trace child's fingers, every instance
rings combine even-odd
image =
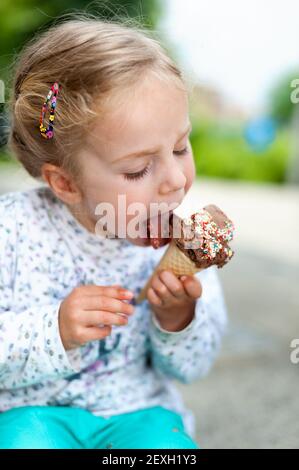
[[[82,338],[81,344],[85,344],[85,343],[93,341],[100,340],[110,335],[111,335],[112,330],[112,326],[110,325],[104,325],[106,326],[98,327],[95,326],[91,327],[85,328],[83,333],[82,334]]]
[[[162,305],[162,301],[158,296],[153,289],[153,288],[150,287],[148,290],[147,295],[149,302],[153,304],[153,305],[160,306]]]
[[[165,284],[160,278],[159,274],[156,274],[153,278],[151,285],[152,289],[154,290],[156,294],[160,299],[164,301],[170,298],[172,295],[168,288]]]
[[[202,286],[199,280],[194,276],[181,276],[181,278],[180,278],[183,283],[184,288],[187,295],[195,299],[201,297],[202,293]]]
[[[130,304],[124,302],[124,301],[104,296],[89,296],[91,297],[86,297],[81,300],[80,305],[83,310],[88,311],[92,311],[98,310],[96,311],[105,311],[119,313],[123,313],[129,315],[133,314],[135,308]],[[85,321],[84,316],[81,321]]]
[[[159,277],[160,279],[166,286],[173,296],[179,298],[185,295],[185,291],[182,282],[177,278],[173,272],[165,270],[164,270],[159,273]]]
[[[106,286],[92,285],[86,284],[88,285],[80,285],[73,289],[72,295],[76,297],[89,296],[95,296],[97,297],[102,295],[108,297],[117,298],[121,297],[123,300],[124,298],[131,299],[135,294],[128,289],[124,288],[118,284],[110,286]]]
[[[96,326],[101,324],[106,325],[116,325],[120,326],[129,324],[128,323],[128,318],[126,315],[122,315],[117,313],[113,313],[105,311],[89,311],[85,312],[85,326],[89,327]]]

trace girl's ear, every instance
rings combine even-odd
[[[64,202],[70,204],[80,203],[82,199],[82,193],[79,187],[72,176],[67,172],[63,169],[53,164],[45,163],[42,167],[42,177],[45,182],[49,185],[54,193]]]

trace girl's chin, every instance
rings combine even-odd
[[[151,244],[150,239],[148,238],[139,238],[141,237],[131,238],[127,237],[127,240],[131,243],[137,246],[150,246]]]
[[[134,238],[134,239],[127,237],[127,240],[133,244],[137,246],[142,246],[144,247],[151,246],[156,249],[161,247],[169,243],[170,243],[171,239],[169,238],[160,238],[157,242],[157,239],[149,238]]]

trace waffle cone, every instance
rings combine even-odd
[[[136,299],[136,303],[140,303],[142,301],[146,299],[146,294],[149,287],[152,279],[159,271],[164,270],[169,270],[173,272],[176,276],[191,275],[202,270],[201,268],[196,267],[195,263],[188,258],[177,246],[174,240],[172,240],[169,245],[159,263],[156,267],[153,273],[141,291]]]

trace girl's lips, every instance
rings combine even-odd
[[[142,239],[145,246],[151,246],[156,249],[167,244],[171,241],[170,230],[171,232],[171,225],[172,211],[162,214],[160,213],[156,216],[146,220],[147,232],[147,237]]]

